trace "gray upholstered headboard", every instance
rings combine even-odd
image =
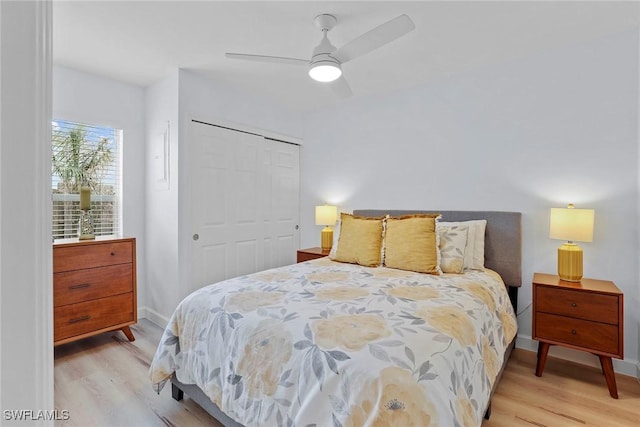
[[[437,212],[442,215],[441,221],[462,221],[478,219],[487,219],[485,238],[485,266],[499,273],[507,286],[520,287],[522,283],[521,260],[521,213],[517,212],[485,211],[406,210],[391,210],[363,209],[353,211],[354,215],[367,216],[383,216],[388,214],[395,216],[420,213],[430,213]]]

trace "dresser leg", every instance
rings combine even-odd
[[[611,357],[599,355],[601,366],[603,371],[609,391],[611,397],[617,399],[618,399],[617,387],[616,383],[615,374],[613,368],[612,361]]]
[[[135,341],[135,338],[129,327],[130,326],[126,326],[121,329],[122,331],[128,339],[131,342]]]
[[[536,376],[541,377],[544,369],[550,345],[549,343],[539,342],[538,351],[538,356],[536,370]]]

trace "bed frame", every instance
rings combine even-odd
[[[485,266],[499,273],[507,286],[508,293],[515,312],[517,313],[517,303],[518,289],[522,284],[521,259],[521,212],[486,211],[412,210],[391,210],[365,209],[353,211],[354,215],[377,217],[387,215],[398,216],[402,215],[439,212],[442,216],[441,221],[462,221],[482,219],[487,219],[487,225],[485,235]],[[172,389],[172,397],[178,401],[182,400],[185,393],[216,419],[225,427],[244,427],[225,414],[210,400],[200,388],[195,385],[184,384],[177,380],[175,374],[171,377]],[[503,365],[496,379],[491,395],[495,392],[515,343],[515,337],[505,351]],[[491,399],[485,413],[485,419],[489,419],[491,412]]]

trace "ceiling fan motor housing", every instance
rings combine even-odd
[[[335,25],[337,21],[335,17],[327,14],[317,16],[314,20],[315,25],[322,29],[323,37],[319,45],[315,47],[309,65],[309,75],[317,81],[326,82],[332,81],[338,78],[342,73],[340,61],[330,55],[336,50],[327,37],[328,31]]]
[[[326,31],[322,40],[318,46],[314,49],[310,63],[312,65],[318,62],[329,62],[338,66],[340,66],[340,62],[336,59],[330,56],[336,49],[336,47],[332,45],[326,36]]]

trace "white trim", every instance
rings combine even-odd
[[[593,354],[581,351],[571,349],[559,346],[551,346],[549,352],[549,356],[558,358],[597,368],[600,369],[599,359]],[[617,373],[634,377],[636,376],[636,367],[637,361],[625,359],[626,360],[613,359],[614,371]],[[534,340],[529,336],[518,334],[516,342],[516,347],[534,352],[537,352],[538,346],[538,341]]]
[[[49,411],[54,410],[53,369],[53,302],[50,203],[52,80],[52,0],[22,2],[1,2],[2,18],[0,29],[2,36],[0,63],[2,82],[0,142],[3,182],[13,177],[16,185],[5,185],[0,196],[3,207],[13,206],[2,214],[0,237],[3,264],[11,267],[1,270],[1,324],[2,362],[0,369],[2,396],[0,407],[4,410],[27,409]],[[54,422],[45,420],[37,425],[52,426]],[[13,207],[18,201],[23,211],[16,212]]]
[[[0,100],[4,99],[3,98],[2,93],[2,58],[1,54],[2,38],[1,24],[2,20],[2,8],[0,4]],[[2,197],[0,197],[0,237],[2,234]],[[2,373],[2,340],[0,335],[0,377]],[[0,132],[0,166],[2,163],[2,136]],[[2,282],[2,276],[0,273],[0,302],[2,301],[2,291],[3,287]],[[0,385],[0,409],[3,409],[2,388]],[[0,131],[2,128],[2,102],[0,102]],[[0,319],[2,319],[2,304],[0,303]],[[2,271],[2,258],[0,255],[0,272]],[[0,172],[0,189],[2,185],[2,176]]]
[[[160,327],[164,329],[168,325],[169,321],[167,317],[162,315],[156,311],[148,307],[138,307],[138,318],[144,318],[150,321]]]
[[[50,200],[51,190],[51,132],[52,110],[52,1],[39,1],[36,7],[36,42],[35,63],[36,77],[35,86],[36,98],[35,103],[36,165],[36,195],[35,206],[37,222],[36,227],[36,236],[40,236],[34,265],[42,267],[36,270],[37,276],[35,298],[36,311],[35,316],[36,329],[35,334],[37,354],[41,356],[36,361],[36,377],[41,382],[35,400],[36,408],[54,409],[54,381],[53,332],[53,279],[51,233],[51,212],[52,208]],[[50,420],[44,425],[54,425]]]

